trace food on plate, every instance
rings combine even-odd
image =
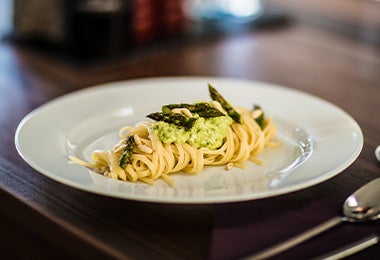
[[[234,106],[219,93],[213,86],[208,84],[211,101],[198,102],[191,104],[184,103],[164,105],[160,111],[146,115],[150,120],[143,121],[134,126],[126,126],[121,128],[119,132],[120,141],[110,150],[95,150],[91,157],[92,162],[87,162],[76,157],[70,156],[71,161],[111,178],[130,182],[142,181],[149,184],[154,184],[155,180],[161,178],[173,187],[175,182],[170,178],[171,174],[181,172],[187,174],[195,174],[200,172],[204,167],[222,165],[228,170],[235,166],[244,168],[247,160],[260,165],[262,163],[257,157],[265,147],[276,147],[282,142],[275,138],[276,127],[272,119],[265,114],[259,105],[254,105],[251,109]]]

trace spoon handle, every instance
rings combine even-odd
[[[273,256],[291,248],[317,235],[341,223],[343,218],[337,216],[326,221],[319,225],[304,232],[285,241],[264,250],[247,258],[248,259],[265,259]]]
[[[376,235],[372,235],[353,243],[336,250],[333,251],[328,254],[321,256],[315,259],[325,260],[328,260],[341,259],[352,255],[371,246],[372,246],[379,242],[380,237]]]

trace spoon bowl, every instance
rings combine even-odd
[[[380,145],[378,146],[377,147],[375,151],[375,155],[378,161],[380,162]]]
[[[347,198],[343,206],[343,211],[344,217],[342,217],[342,221],[355,222],[365,222],[380,219],[380,178],[377,178],[362,187],[355,192]]]

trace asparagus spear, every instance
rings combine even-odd
[[[221,105],[226,111],[231,118],[235,121],[241,124],[243,124],[243,120],[242,117],[221,95],[211,84],[208,84],[208,86],[211,98],[216,101],[218,101]]]
[[[190,118],[185,116],[181,114],[176,113],[172,113],[168,114],[160,112],[156,112],[148,115],[146,116],[156,121],[163,121],[165,122],[174,124],[179,126],[183,126],[188,129],[189,128],[191,128],[196,120],[196,118]]]
[[[186,104],[187,103],[176,104],[170,104],[162,107],[162,111],[167,114],[171,113],[171,110],[175,108],[187,108],[190,112],[195,113],[196,113],[200,116],[206,118],[224,116],[224,114],[220,111],[211,105],[211,104],[202,102],[204,103]]]
[[[126,166],[130,161],[132,157],[133,151],[135,144],[134,140],[134,136],[128,136],[126,140],[126,147],[119,160],[119,164],[124,170]]]
[[[253,111],[258,110],[258,109],[262,111],[262,113],[256,118],[255,119],[255,120],[262,130],[264,127],[264,113],[259,105],[254,105],[253,110]]]

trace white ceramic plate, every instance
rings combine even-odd
[[[323,100],[305,93],[282,87],[251,81],[232,79],[197,77],[175,77],[173,78],[153,78],[112,83],[81,90],[58,98],[34,110],[21,121],[16,131],[15,142],[19,153],[28,164],[41,173],[59,182],[87,191],[120,198],[143,201],[173,203],[219,203],[257,199],[287,193],[311,186],[331,178],[345,169],[358,157],[363,145],[363,137],[360,127],[349,115],[336,106]],[[273,118],[278,127],[278,137],[284,140],[280,148],[266,149],[259,157],[265,162],[264,167],[248,163],[248,168],[243,170],[238,168],[228,171],[221,167],[208,167],[197,175],[172,174],[176,186],[172,188],[160,180],[153,186],[142,183],[131,183],[113,180],[74,164],[69,163],[68,156],[73,155],[89,160],[92,151],[96,149],[110,149],[118,140],[117,134],[120,127],[133,124],[146,119],[146,115],[160,110],[162,105],[170,103],[189,102],[210,100],[206,83],[212,83],[224,97],[236,105],[246,107],[258,104]]]

